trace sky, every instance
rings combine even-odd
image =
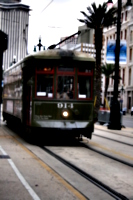
[[[85,25],[77,20],[80,19],[84,19],[84,18],[83,14],[79,12],[84,10],[87,14],[88,13],[87,8],[89,6],[95,1],[93,0],[41,0],[22,0],[21,3],[30,6],[31,11],[30,12],[29,20],[28,41],[28,53],[32,53],[35,45],[37,45],[39,41],[39,37],[41,37],[41,42],[43,46],[47,49],[50,45],[59,43],[60,42],[60,38],[63,37],[69,36],[77,32],[78,30],[78,26],[80,26]],[[106,1],[103,0],[95,0],[97,6],[102,3]]]

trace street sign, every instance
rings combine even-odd
[[[116,41],[114,40],[108,40],[107,48],[106,57],[106,63],[113,63],[111,64],[115,63],[115,55]],[[122,64],[126,64],[127,62],[127,47],[126,40],[121,40],[120,43],[120,48],[119,63]]]

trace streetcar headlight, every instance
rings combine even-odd
[[[68,111],[63,111],[62,114],[63,117],[66,118],[70,115],[69,114]]]

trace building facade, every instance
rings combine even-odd
[[[120,103],[121,108],[126,108],[129,113],[133,104],[133,6],[129,9],[125,6],[126,2],[126,0],[122,1],[121,22],[121,28],[120,39],[126,41],[126,47],[127,51],[126,53],[127,57],[127,61],[126,64],[120,64],[119,73],[120,78],[119,83],[118,90],[119,92],[118,99]],[[85,40],[84,42],[80,41],[79,41],[77,37],[75,40],[70,41],[66,41],[66,44],[61,45],[61,48],[66,49],[71,49],[73,50],[86,52],[95,58],[95,50],[94,41],[90,40],[89,41]],[[101,65],[106,63],[106,61],[107,45],[109,40],[113,40],[116,41],[116,26],[112,26],[107,29],[104,29],[103,36],[103,48],[101,54]],[[109,105],[110,105],[111,101],[112,96],[113,98],[114,84],[114,80],[110,77],[107,97]],[[105,82],[105,78],[104,75],[101,75],[101,103],[105,102],[104,101]],[[117,3],[113,6],[117,7]],[[86,35],[86,37],[90,37],[90,35]]]
[[[9,68],[13,63],[14,62],[16,62],[24,58],[28,53],[28,48],[27,50],[28,42],[28,37],[29,17],[29,10],[30,12],[29,6],[18,3],[21,1],[19,0],[18,1],[12,0],[5,0],[1,1],[0,2],[0,30],[7,34],[8,36],[8,49],[4,52],[3,57],[3,68],[4,70]]]
[[[120,64],[119,72],[119,76],[122,78],[119,80],[119,84],[118,88],[119,92],[119,98],[118,96],[121,106],[121,107],[126,108],[129,113],[130,111],[130,110],[133,105],[133,6],[129,11],[125,5],[126,1],[124,1],[122,2],[121,21],[121,28],[120,39],[121,41],[124,40],[126,41],[127,53],[127,60],[126,64]],[[106,61],[106,53],[108,40],[116,40],[116,26],[112,26],[107,29],[104,29],[105,43],[105,63]],[[110,103],[112,96],[113,98],[114,80],[110,78],[108,92],[107,96]]]

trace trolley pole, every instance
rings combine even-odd
[[[54,49],[54,48],[62,43],[67,40],[76,35],[82,34],[81,33],[81,31],[79,31],[69,36],[63,40],[56,44],[51,45],[47,48],[50,49]]]

